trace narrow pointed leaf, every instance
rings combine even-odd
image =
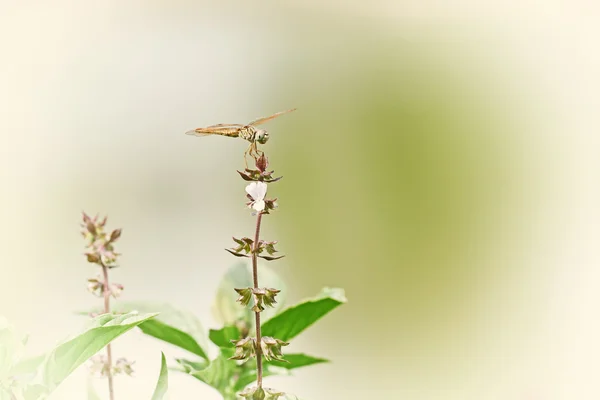
[[[343,289],[335,288],[324,288],[318,296],[312,299],[306,300],[286,309],[263,324],[262,330],[263,336],[270,336],[284,341],[288,341],[303,331],[325,315],[340,305],[347,301]]]
[[[295,354],[284,354],[283,358],[288,362],[286,363],[273,360],[265,363],[290,370],[308,366],[317,364],[322,363],[326,363],[330,360],[315,357],[300,353]]]
[[[161,367],[156,387],[151,400],[162,400],[166,394],[168,389],[168,370],[164,353],[161,352]]]
[[[169,304],[148,302],[118,302],[114,308],[114,313],[129,312],[135,310],[141,312],[157,312],[161,313],[157,317],[142,324],[139,327],[145,334],[179,347],[208,360],[207,352],[208,342],[204,328],[196,316],[189,311],[177,308]],[[92,310],[93,313],[99,310]]]
[[[207,360],[202,359],[198,361],[193,361],[181,358],[176,358],[175,360],[179,365],[179,367],[174,367],[170,370],[175,370],[180,372],[189,373],[197,370],[201,370],[207,367],[209,363]]]
[[[316,364],[330,362],[328,360],[307,355],[299,353],[301,354],[285,354],[284,357],[289,363],[273,361],[265,361],[263,372],[263,376],[284,375],[282,376],[291,375],[291,370]],[[243,389],[248,385],[256,381],[256,370],[252,368],[253,369],[247,369],[242,372],[235,384],[236,391],[239,391]]]
[[[102,314],[89,321],[85,330],[81,333],[65,341],[50,352],[42,365],[44,385],[52,392],[60,383],[78,367],[103,348],[114,339],[157,315],[158,314],[149,314],[129,313],[122,315]]]
[[[246,257],[246,258],[250,257],[249,255],[242,253],[236,252],[232,250],[228,249],[224,249],[227,251],[231,254],[237,257]]]
[[[280,259],[286,256],[283,256],[285,255],[275,257],[271,256],[265,256],[259,255],[258,257],[263,259],[267,261],[272,261]]]
[[[186,350],[203,358],[207,358],[207,357],[203,350],[194,339],[191,335],[158,320],[152,320],[139,326],[143,333]]]

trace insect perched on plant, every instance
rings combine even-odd
[[[246,155],[250,154],[255,160],[264,153],[258,149],[257,144],[265,144],[269,138],[269,133],[265,130],[255,128],[257,126],[272,120],[280,115],[294,111],[296,108],[280,112],[270,116],[257,119],[245,125],[237,124],[219,124],[210,126],[203,128],[198,128],[185,133],[189,135],[201,136],[218,135],[230,137],[239,137],[251,143],[244,154],[244,161],[247,167]]]

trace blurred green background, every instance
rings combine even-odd
[[[243,141],[222,138],[193,138],[182,134],[188,129],[219,123],[241,123],[296,106],[298,110],[266,125],[272,138],[264,148],[274,169],[285,178],[268,190],[279,199],[280,210],[264,220],[264,239],[278,240],[286,258],[271,265],[288,282],[288,302],[315,295],[322,286],[344,287],[350,301],[292,343],[288,349],[330,358],[334,362],[270,380],[270,385],[308,399],[524,399],[597,399],[600,393],[596,383],[598,290],[598,169],[597,100],[599,58],[595,49],[597,6],[582,3],[554,4],[453,2],[453,6],[418,2],[231,2],[222,4],[189,1],[9,2],[2,3],[0,85],[2,144],[0,217],[2,221],[2,314],[31,335],[30,350],[34,355],[80,327],[82,320],[71,313],[99,303],[86,292],[86,280],[97,272],[85,262],[78,225],[81,210],[109,215],[108,226],[124,228],[118,249],[125,255],[113,279],[125,285],[123,299],[166,301],[195,310],[208,329],[216,324],[210,309],[219,279],[234,260],[225,251],[231,236],[250,235],[254,221],[245,207],[244,186],[234,169],[242,168]],[[136,379],[117,379],[118,398],[149,399],[158,370],[159,344],[134,331],[116,343],[114,353],[136,360]],[[218,399],[219,395],[186,376],[171,375],[171,399]],[[84,368],[65,381],[53,399],[81,399],[85,392]]]

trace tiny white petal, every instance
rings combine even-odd
[[[268,185],[263,182],[251,182],[245,189],[248,194],[256,201],[259,200],[263,200],[266,194],[267,190],[267,186]]]
[[[264,210],[265,208],[265,204],[264,200],[257,200],[259,201],[255,201],[252,206],[253,209],[259,212]]]

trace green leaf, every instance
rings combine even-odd
[[[330,360],[315,357],[300,353],[296,354],[284,354],[284,359],[288,361],[287,363],[273,360],[265,363],[290,370],[308,366],[317,364],[322,363],[326,363]]]
[[[85,330],[81,333],[65,341],[50,352],[47,356],[42,366],[44,372],[43,377],[44,384],[51,393],[60,383],[78,367],[103,348],[114,339],[157,315],[158,314],[148,314],[131,313],[122,315],[102,314],[89,321]]]
[[[202,359],[198,361],[193,361],[181,358],[176,358],[175,361],[179,364],[179,368],[175,367],[170,369],[181,372],[188,373],[193,372],[191,371],[201,370],[207,367],[209,363],[207,360]]]
[[[178,329],[164,323],[158,320],[152,320],[139,326],[139,327],[145,334],[174,345],[186,350],[203,358],[207,358],[207,357],[203,350],[191,335]]]
[[[303,354],[285,354],[284,357],[289,363],[274,361],[265,361],[263,367],[263,376],[284,375],[284,376],[291,375],[290,371],[299,368],[321,363],[330,362],[328,360]],[[257,380],[256,371],[253,367],[252,369],[245,369],[240,375],[235,385],[236,392],[244,389],[249,384]]]
[[[44,360],[46,356],[44,354],[39,356],[26,359],[20,361],[14,365],[11,371],[11,375],[17,376],[24,375],[35,375],[39,366],[41,365]]]
[[[0,382],[5,381],[12,373],[13,366],[17,364],[24,350],[26,340],[8,320],[4,317],[0,315]]]
[[[188,372],[191,375],[219,391],[224,397],[230,397],[234,393],[233,388],[233,376],[237,368],[235,361],[227,359],[233,355],[233,350],[229,349],[221,348],[218,356],[204,369]]]
[[[250,384],[254,383],[257,379],[256,369],[254,367],[253,362],[251,368],[244,368],[240,373],[234,385],[234,389],[236,392],[242,390]],[[272,364],[265,363],[263,366],[263,377],[272,376],[290,376],[291,374],[290,370],[276,366]]]
[[[226,326],[226,327],[216,330],[211,329],[209,333],[209,337],[211,341],[215,344],[220,347],[234,347],[230,340],[239,340],[241,336],[240,332],[238,328],[234,326]]]
[[[189,311],[176,308],[168,304],[162,303],[140,302],[118,302],[113,308],[113,312],[118,313],[129,312],[135,310],[141,312],[160,312],[159,316],[139,326],[144,333],[155,338],[184,349],[203,358],[208,360],[206,349],[208,348],[208,342],[204,328],[196,316]],[[96,309],[91,312],[97,312],[100,311]]]
[[[249,262],[247,263],[238,263],[229,268],[219,285],[213,307],[213,313],[216,319],[224,325],[233,325],[240,320],[245,321],[248,325],[252,325],[254,318],[254,313],[249,309],[242,307],[236,301],[238,296],[233,289],[236,288],[253,287],[253,280],[251,266]],[[283,291],[278,296],[276,306],[261,313],[263,320],[266,320],[276,314],[283,306],[285,302],[285,285],[281,279],[271,270],[267,267],[259,264],[260,276],[259,286],[278,289]]]
[[[161,351],[161,367],[160,371],[159,376],[155,390],[151,400],[162,400],[167,392],[168,388],[168,371],[166,361],[164,354]]]
[[[264,323],[262,327],[262,332],[264,336],[270,336],[285,341],[289,340],[296,336],[332,310],[347,301],[343,289],[335,288],[324,288],[317,297],[303,301],[298,304],[286,309],[279,314]]]
[[[45,399],[48,392],[47,388],[39,384],[34,384],[26,387],[23,392],[23,400],[36,400]]]

